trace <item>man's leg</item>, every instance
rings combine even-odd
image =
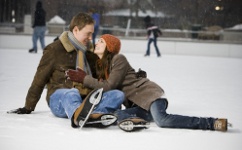
[[[54,92],[50,97],[50,104],[49,104],[51,111],[55,116],[63,118],[67,118],[71,119],[76,109],[81,105],[82,99],[80,95],[78,90],[74,88],[70,89],[59,89]]]
[[[112,113],[117,110],[121,108],[122,102],[123,104],[124,98],[125,96],[123,92],[118,90],[109,90],[111,91],[104,92],[102,98],[100,102],[96,107],[93,112],[94,113],[101,113],[105,114],[108,113]]]

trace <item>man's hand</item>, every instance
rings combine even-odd
[[[7,113],[11,113],[22,114],[29,114],[33,111],[27,109],[24,107],[22,108],[20,108],[8,111]]]
[[[83,83],[84,77],[85,79],[86,74],[82,69],[78,68],[77,69],[77,70],[68,69],[66,72],[67,79],[68,79],[75,82]]]

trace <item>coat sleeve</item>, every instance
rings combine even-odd
[[[120,88],[122,84],[126,75],[128,68],[128,64],[127,60],[124,55],[120,54],[118,54],[113,58],[112,62],[111,71],[108,79],[103,81],[99,81],[91,76],[89,75],[87,75],[84,79],[84,86],[92,89],[99,88],[104,88],[104,91],[106,91],[114,89],[119,89],[119,86]]]
[[[31,85],[28,91],[26,98],[25,104],[25,108],[29,110],[34,110],[40,98],[44,88],[46,84],[49,80],[51,75],[54,63],[54,59],[55,59],[53,52],[49,52],[51,51],[47,49],[45,49],[42,57],[39,64],[33,80]]]
[[[162,34],[161,30],[158,28],[157,27],[158,36],[161,36]]]

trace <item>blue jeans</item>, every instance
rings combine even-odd
[[[192,129],[213,130],[214,130],[213,124],[214,125],[215,118],[208,118],[194,117],[178,115],[168,114],[166,113],[167,101],[164,99],[158,99],[152,103],[150,109],[150,111],[147,111],[138,106],[124,110],[119,110],[114,113],[118,116],[118,122],[128,118],[137,118],[135,117],[141,118],[148,121],[153,121],[158,125],[156,126],[167,128],[177,128]]]
[[[42,49],[46,48],[45,47],[45,38],[44,40],[45,36],[46,26],[37,26],[35,27],[34,28],[33,34],[32,36],[33,48],[36,53],[37,51],[37,41],[39,38],[40,42]]]
[[[50,99],[49,106],[52,113],[56,116],[62,118],[67,118],[71,119],[73,115],[76,110],[81,104],[83,100],[82,99],[80,95],[78,90],[74,88],[70,89],[59,89],[54,92],[50,97]],[[112,113],[118,109],[120,109],[122,104],[124,100],[124,93],[118,90],[109,90],[111,91],[104,92],[101,100],[97,106],[94,109],[92,113],[100,113],[104,114],[108,113]]]
[[[157,42],[157,38],[149,38],[147,48],[146,54],[145,55],[149,56],[150,54],[150,46],[153,41],[155,49],[158,57],[159,55],[160,57],[159,47],[158,49]]]
[[[92,42],[95,47],[95,40],[99,30],[99,26],[95,26],[94,28],[94,32],[92,36]]]

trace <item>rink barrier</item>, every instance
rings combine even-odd
[[[242,44],[233,43],[215,42],[197,40],[187,39],[186,40],[172,39],[159,38],[157,43],[161,53],[163,54],[178,55],[187,55],[208,56],[223,57],[242,58]],[[32,39],[31,35],[16,35],[0,34],[0,49],[14,49],[27,50],[31,48],[32,44]],[[133,38],[126,38],[120,37],[122,44],[121,53],[140,53],[144,54],[146,50],[147,46],[147,40],[144,38],[135,39]],[[45,39],[46,45],[52,42],[57,36],[46,36]],[[151,44],[151,54],[155,54],[154,46]],[[38,46],[40,49],[40,44],[38,41]]]

